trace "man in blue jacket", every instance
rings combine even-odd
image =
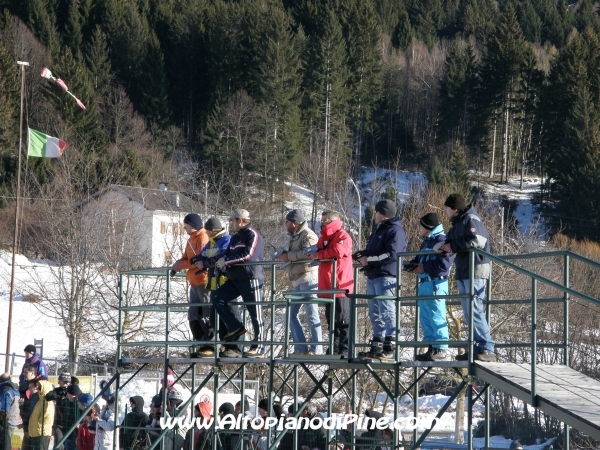
[[[459,294],[470,294],[469,273],[469,248],[476,248],[490,253],[489,235],[480,217],[470,203],[467,205],[466,201],[462,195],[456,193],[450,195],[445,202],[445,213],[450,218],[452,225],[446,237],[446,243],[438,250],[442,252],[451,252],[456,254],[456,280]],[[473,308],[474,336],[473,359],[484,361],[495,361],[494,345],[483,309],[483,300],[485,293],[486,282],[490,272],[490,259],[475,253],[474,282],[474,304]],[[469,298],[461,298],[461,304],[465,319],[469,324],[469,310],[470,302]],[[457,355],[456,360],[468,360],[468,353]]]
[[[367,295],[388,296],[396,296],[397,272],[397,253],[406,251],[406,236],[402,226],[400,218],[396,217],[396,204],[390,200],[382,200],[376,203],[374,217],[376,228],[370,236],[365,253],[358,261],[364,266],[362,270],[367,277]],[[396,301],[390,300],[368,299],[368,306],[369,316],[373,329],[373,335],[370,351],[357,353],[359,357],[374,359],[388,359],[393,357],[396,335]]]
[[[5,373],[0,376],[0,450],[10,450],[11,446],[12,436],[19,422],[19,395],[18,388],[15,384],[11,382],[9,373]]]
[[[448,283],[447,278],[455,256],[451,253],[439,253],[435,255],[420,255],[410,261],[418,265],[411,271],[418,276],[418,296],[444,296],[448,294]],[[445,298],[419,301],[420,313],[420,321],[423,332],[423,341],[438,342],[448,341],[449,335],[446,317],[446,309]],[[443,228],[436,213],[429,213],[420,218],[420,235],[423,240],[420,251],[436,250],[445,244],[446,238]],[[414,358],[419,361],[439,361],[448,359],[448,346],[444,344],[429,345],[427,352],[418,355]]]
[[[227,333],[222,340],[230,342],[236,340],[247,332],[244,325],[235,315],[228,303],[241,295],[244,302],[261,302],[261,285],[264,281],[264,271],[262,265],[242,265],[248,262],[263,261],[264,251],[264,241],[260,234],[252,227],[249,212],[244,209],[235,209],[229,217],[230,230],[237,233],[231,237],[229,247],[224,255],[214,265],[228,277],[227,281],[216,290],[211,299],[214,306],[220,318],[224,323],[227,329]],[[245,305],[252,322],[254,330],[254,342],[244,356],[251,357],[263,357],[263,344],[260,342],[264,340],[263,317],[260,304],[254,305]],[[226,357],[238,357],[243,356],[234,350],[221,353]]]

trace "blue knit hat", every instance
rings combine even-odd
[[[85,393],[87,394],[82,394],[78,399],[79,403],[81,403],[85,408],[89,407],[92,403],[93,402],[93,398],[91,394],[89,394]]]

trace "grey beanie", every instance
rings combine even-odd
[[[378,202],[375,206],[375,211],[378,212],[384,216],[390,218],[396,217],[397,209],[395,203],[389,199],[385,199]]]
[[[286,216],[286,220],[287,220],[295,224],[300,224],[306,221],[301,211],[297,209],[294,209],[289,212]]]
[[[211,217],[205,222],[204,227],[206,230],[211,231],[220,231],[224,228],[221,222],[218,218]]]

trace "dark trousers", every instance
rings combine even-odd
[[[11,450],[12,442],[12,436],[15,428],[9,426],[7,420],[2,420],[0,423],[0,450]]]
[[[333,354],[343,354],[347,353],[348,349],[349,321],[349,299],[346,297],[336,297],[335,301],[334,316],[334,345]],[[329,329],[331,330],[330,316],[331,314],[331,304],[326,304],[326,317]]]
[[[214,331],[211,322],[210,312],[211,308],[210,292],[203,286],[190,286],[190,303],[198,304],[203,306],[190,306],[188,312],[188,319],[190,327],[194,340],[211,340],[214,336]]]
[[[30,450],[49,450],[50,438],[50,436],[43,436],[39,437],[30,437]]]

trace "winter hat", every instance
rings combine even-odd
[[[438,216],[436,213],[429,213],[425,215],[420,219],[420,225],[424,227],[424,228],[428,230],[432,230],[437,226],[440,224]]]
[[[206,400],[202,401],[197,404],[198,410],[203,418],[208,419],[211,417],[213,409],[213,404],[209,400]]]
[[[157,394],[153,396],[150,403],[156,407],[160,407],[158,406],[162,405],[162,396],[159,394]]]
[[[223,414],[224,415],[230,414],[234,414],[235,410],[233,405],[231,403],[227,402],[225,403],[223,403],[219,408],[219,413]]]
[[[58,379],[60,381],[71,383],[71,376],[69,372],[63,372],[59,374]]]
[[[70,383],[73,384],[79,384],[79,379],[75,376],[71,376],[71,378]]]
[[[448,196],[444,204],[446,206],[454,210],[462,211],[468,206],[465,199],[460,193],[455,193]]]
[[[24,348],[24,352],[35,353],[36,353],[36,347],[34,345],[30,344]]]
[[[203,228],[203,223],[201,218],[198,214],[194,213],[190,213],[185,216],[183,222],[185,224],[187,224],[193,227],[194,229],[199,230]]]
[[[306,221],[301,211],[297,209],[295,209],[288,212],[285,219],[295,224],[300,224]]]
[[[384,416],[380,413],[376,411],[367,409],[365,412],[365,416],[368,417],[376,419],[383,417]]]
[[[397,210],[395,203],[388,199],[380,200],[375,206],[375,211],[378,212],[388,218],[392,218],[396,216]]]
[[[68,386],[66,390],[67,394],[70,394],[76,397],[80,397],[82,395],[82,391],[81,390],[77,384],[72,384]]]
[[[237,209],[233,210],[229,218],[230,220],[233,219],[241,219],[250,220],[250,215],[248,211],[244,209]]]
[[[224,228],[221,222],[218,218],[211,217],[205,222],[204,227],[206,230],[211,231],[220,231]]]
[[[258,406],[260,408],[266,411],[268,411],[268,399],[263,399],[259,401]]]
[[[249,403],[249,402],[246,398],[244,401],[244,411],[249,411],[250,408]],[[239,407],[241,411],[241,401],[238,401],[236,404],[236,408]]]
[[[78,401],[80,404],[86,408],[90,406],[92,404],[93,400],[93,398],[91,394],[87,394],[87,393],[80,396],[79,395]]]
[[[173,373],[174,372],[170,369],[168,369],[167,374],[167,384],[168,386],[172,386],[173,385],[175,381]]]
[[[168,401],[175,403],[177,405],[181,404],[183,401],[183,397],[181,392],[175,389],[172,389],[168,394]]]

